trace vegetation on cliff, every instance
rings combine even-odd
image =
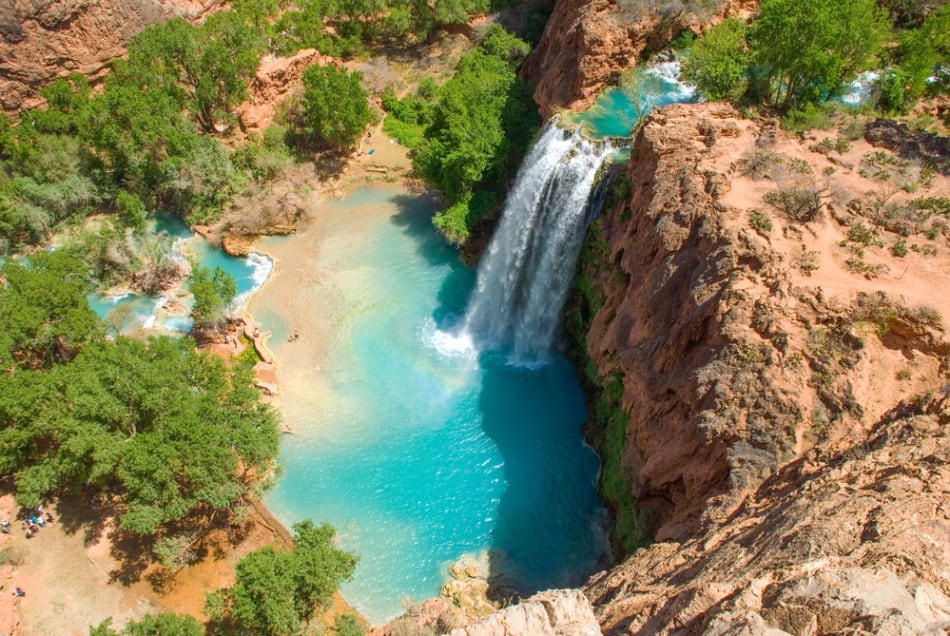
[[[526,85],[515,73],[529,51],[529,45],[497,25],[491,25],[478,48],[462,56],[453,77],[440,88],[426,83],[420,92],[397,101],[391,93],[384,97],[384,106],[389,113],[385,129],[414,150],[414,167],[423,177],[442,191],[446,198],[447,209],[437,214],[433,222],[452,242],[461,243],[468,238],[471,228],[489,215],[503,200],[507,177],[516,170],[540,122]]]
[[[140,229],[144,210],[162,210],[179,214],[192,224],[214,220],[229,201],[252,181],[272,177],[274,164],[287,160],[286,142],[334,150],[350,149],[372,116],[358,76],[332,67],[309,68],[299,108],[289,110],[292,127],[307,134],[272,135],[261,141],[250,140],[231,151],[222,141],[236,122],[235,109],[248,96],[248,86],[265,52],[293,53],[303,47],[315,46],[325,54],[360,55],[381,44],[425,39],[436,27],[465,21],[471,13],[488,10],[487,0],[460,0],[451,3],[395,2],[378,3],[349,0],[342,2],[236,2],[232,9],[215,12],[197,26],[179,18],[147,27],[130,41],[127,60],[116,60],[100,91],[93,91],[87,79],[77,74],[58,80],[41,91],[47,107],[21,111],[18,125],[0,115],[0,255],[45,242],[64,224],[79,222],[93,212],[114,211],[125,226]]]
[[[783,112],[821,103],[831,97],[858,72],[870,68],[887,66],[877,81],[875,98],[878,106],[890,112],[905,112],[927,91],[947,91],[950,84],[943,69],[950,63],[950,7],[945,6],[912,20],[898,12],[893,32],[885,11],[871,0],[849,0],[845,2],[828,2],[824,0],[766,0],[748,28],[737,20],[726,20],[715,26],[696,42],[684,70],[685,77],[696,83],[701,93],[711,99],[728,99],[742,103],[765,103]]]

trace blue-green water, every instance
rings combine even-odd
[[[673,103],[692,101],[695,97],[695,90],[679,80],[679,62],[672,61],[635,68],[629,79],[620,86],[609,88],[602,93],[591,108],[581,114],[570,117],[570,122],[582,125],[590,136],[596,139],[611,137],[627,137],[631,135],[640,117],[646,115],[653,109]]]
[[[314,306],[314,320],[335,323],[323,369],[331,389],[308,416],[313,428],[285,438],[282,453],[286,474],[265,502],[286,523],[309,517],[336,525],[341,546],[361,556],[354,579],[342,587],[343,595],[375,624],[403,612],[403,598],[419,601],[438,594],[450,564],[464,555],[489,553],[492,574],[525,592],[582,582],[603,557],[605,516],[594,486],[599,465],[596,455],[583,443],[580,428],[585,418],[584,399],[572,368],[559,356],[542,368],[531,370],[509,367],[498,355],[477,352],[451,336],[451,326],[461,319],[475,277],[431,228],[432,206],[424,199],[384,188],[364,188],[329,206],[328,214],[344,217],[370,205],[393,210],[362,223],[361,239],[334,244],[332,277],[322,284],[335,289],[340,309]]]
[[[177,217],[166,214],[156,214],[153,218],[153,231],[167,236],[176,242],[176,249],[181,250],[182,258],[190,257],[203,267],[212,269],[220,267],[234,277],[237,291],[236,306],[242,306],[249,295],[263,284],[271,269],[271,262],[260,254],[252,253],[246,258],[231,257],[220,249],[212,246],[202,237],[197,235]],[[120,308],[128,312],[121,329],[160,327],[170,331],[188,332],[192,327],[191,319],[186,316],[165,316],[160,322],[156,322],[157,311],[164,303],[166,298],[131,292],[116,296],[93,293],[88,296],[89,305],[99,317],[104,319],[112,312]],[[186,308],[190,307],[191,299],[186,297],[183,301]]]

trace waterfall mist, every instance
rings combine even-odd
[[[463,328],[482,349],[507,350],[511,363],[531,365],[542,361],[553,343],[588,220],[588,202],[596,176],[611,148],[607,143],[589,141],[578,132],[565,131],[550,123],[525,159],[507,199],[500,223],[478,268],[476,287],[469,302]]]

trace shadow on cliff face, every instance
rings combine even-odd
[[[538,369],[511,368],[496,352],[481,355],[480,364],[485,371],[480,404],[484,430],[496,443],[503,457],[507,487],[499,503],[490,552],[489,595],[493,600],[507,600],[530,595],[544,589],[581,585],[589,575],[609,562],[607,543],[607,518],[596,491],[597,457],[582,441],[579,431],[585,416],[583,397],[578,387],[564,382],[572,371],[564,360],[557,359]],[[520,399],[510,400],[515,393]]]

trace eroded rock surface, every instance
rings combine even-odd
[[[125,55],[125,48],[132,37],[148,25],[174,17],[196,20],[223,3],[218,0],[0,0],[0,109],[11,114],[22,108],[38,106],[41,102],[38,90],[56,78],[75,72],[94,78],[104,73],[113,59]]]
[[[757,0],[734,0],[700,3],[648,0],[558,0],[548,21],[542,38],[523,68],[523,74],[538,81],[534,96],[545,119],[558,109],[581,110],[591,105],[601,87],[635,65],[644,51],[662,48],[675,36],[686,29],[699,33],[726,17],[749,15],[757,6]]]
[[[935,234],[933,247],[917,228],[906,238],[875,211],[873,187],[859,168],[876,149],[858,139],[833,156],[814,134],[798,141],[781,133],[774,123],[739,120],[729,106],[711,104],[670,106],[651,115],[637,138],[627,176],[629,192],[598,221],[599,254],[582,272],[604,292],[591,317],[586,345],[601,378],[622,378],[621,409],[628,414],[619,469],[639,509],[649,512],[658,541],[594,580],[587,591],[605,634],[938,634],[950,626],[950,448],[950,349],[942,317],[950,314],[950,301],[932,291],[950,283],[946,234]],[[938,177],[923,191],[895,201],[898,210],[914,210],[914,197],[950,195],[947,180]],[[814,207],[802,216],[774,192],[812,191]],[[903,240],[919,249],[896,259],[890,246]]]
[[[601,632],[587,599],[579,590],[553,590],[537,594],[518,604],[492,614],[485,618],[462,628],[455,629],[450,632],[451,636],[600,636]]]

